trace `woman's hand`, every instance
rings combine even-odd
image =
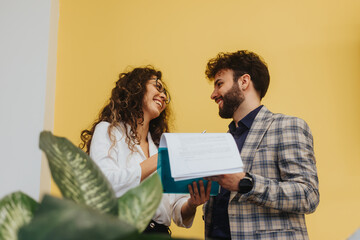
[[[193,185],[192,187],[189,183],[188,187],[190,195],[190,197],[188,201],[189,205],[195,208],[200,205],[204,204],[205,202],[209,200],[211,189],[211,181],[208,182],[206,192],[205,191],[204,184],[202,180],[200,180],[199,182],[200,190],[200,194],[197,185],[198,184],[194,181],[192,185]]]
[[[210,196],[211,188],[211,181],[208,181],[206,189],[206,192],[205,189],[204,184],[202,180],[199,181],[200,193],[195,180],[192,185],[192,187],[189,183],[188,187],[190,195],[190,197],[187,202],[184,203],[182,207],[181,211],[183,222],[185,225],[189,225],[189,222],[192,221],[193,217],[195,216],[196,210],[197,207],[202,204],[209,200]]]

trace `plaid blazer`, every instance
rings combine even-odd
[[[242,159],[244,166],[244,171],[250,173],[253,179],[253,189],[244,195],[236,192],[231,192],[228,209],[230,228],[232,239],[308,239],[304,213],[305,214],[314,212],[319,203],[318,179],[313,148],[313,140],[311,132],[306,122],[301,119],[281,114],[273,114],[264,105],[256,117],[252,125],[241,152]],[[205,224],[205,238],[209,237],[211,226],[213,198],[208,201],[203,207]]]

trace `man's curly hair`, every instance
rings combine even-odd
[[[146,83],[154,76],[161,80],[162,73],[156,70],[151,66],[147,66],[142,68],[134,68],[132,71],[121,73],[115,87],[112,90],[111,96],[108,102],[102,110],[90,129],[91,130],[86,129],[81,132],[81,141],[80,148],[86,148],[86,152],[89,153],[92,139],[96,125],[102,121],[110,123],[108,130],[108,133],[112,144],[111,148],[115,146],[116,140],[112,130],[117,127],[125,127],[126,142],[129,146],[130,150],[134,151],[134,145],[139,144],[140,138],[137,133],[138,125],[143,123],[144,119],[143,106],[143,99],[146,92]],[[169,131],[168,123],[169,115],[169,108],[167,107],[157,118],[150,121],[149,129],[154,143],[158,146],[160,141],[161,133]]]
[[[225,69],[229,69],[234,71],[234,83],[244,74],[249,74],[256,90],[260,93],[260,100],[264,97],[267,91],[269,85],[270,79],[269,72],[266,64],[260,56],[253,52],[245,50],[241,50],[236,52],[230,53],[226,53],[222,52],[218,54],[214,59],[209,60],[205,73],[208,79],[213,79],[217,73],[221,70]]]

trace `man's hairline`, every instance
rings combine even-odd
[[[234,69],[228,68],[222,68],[218,70],[214,75],[209,77],[208,75],[207,77],[209,81],[214,81],[214,85],[216,81],[215,79],[215,76],[220,72],[225,70],[229,70],[233,71],[233,81],[236,82],[234,77],[234,73],[235,73]]]

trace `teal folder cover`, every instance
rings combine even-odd
[[[166,193],[172,193],[185,194],[189,193],[188,189],[188,185],[193,183],[191,182],[196,181],[197,183],[200,179],[204,181],[205,190],[207,185],[207,181],[202,178],[196,178],[187,180],[175,181],[174,180],[171,176],[170,166],[169,161],[168,149],[166,148],[159,148],[158,155],[158,162],[157,171],[160,176],[163,187],[163,192]],[[213,196],[218,195],[219,189],[219,184],[216,182],[212,182],[211,191],[210,195]]]

